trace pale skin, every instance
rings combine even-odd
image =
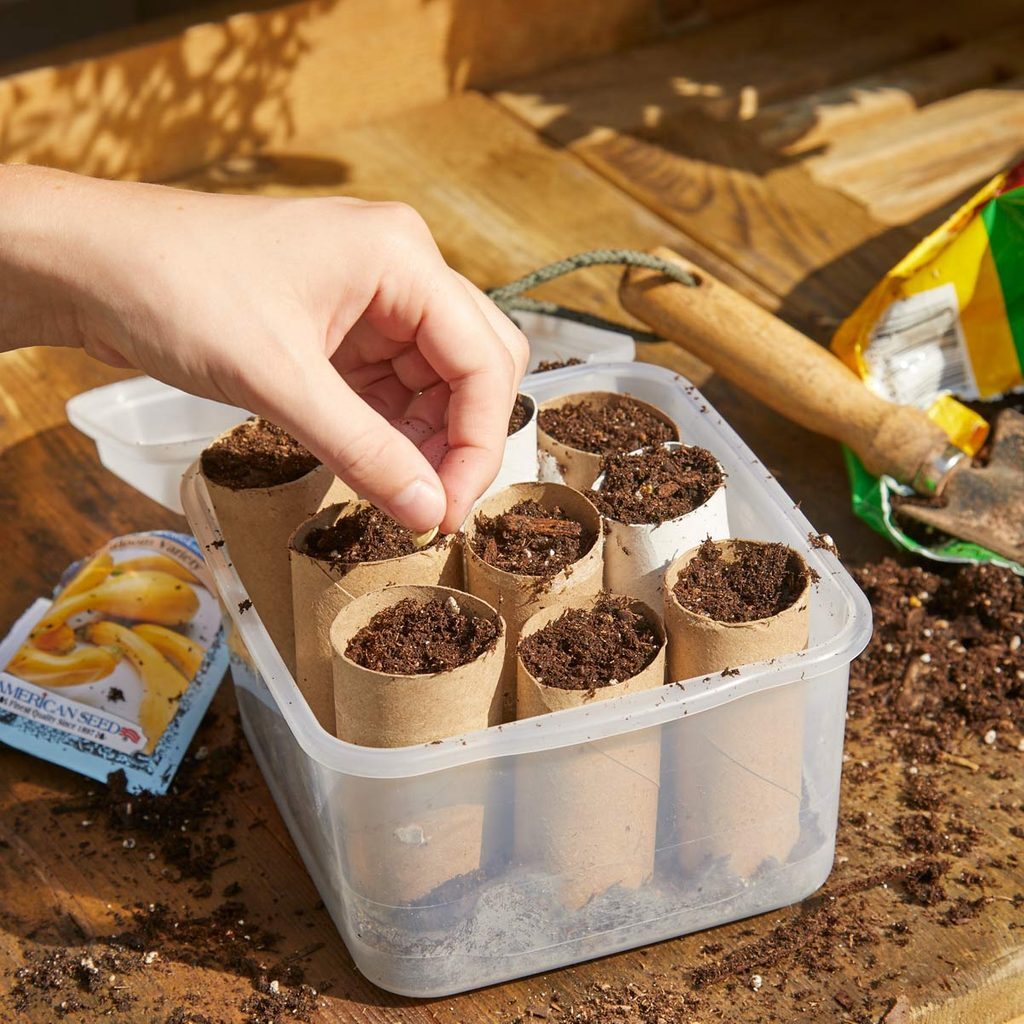
[[[286,199],[199,194],[160,186],[97,180],[40,168],[0,165],[0,351],[37,344],[78,347],[113,366],[132,366],[183,390],[251,410],[287,428],[354,489],[415,531],[456,529],[498,471],[515,394],[529,358],[526,340],[506,316],[471,283],[447,266],[422,219],[407,205],[340,198]]]

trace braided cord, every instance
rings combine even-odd
[[[602,265],[614,265],[644,268],[658,271],[676,282],[693,288],[700,283],[694,275],[676,264],[642,251],[630,249],[599,249],[580,253],[546,265],[505,285],[489,289],[486,293],[503,311],[510,315],[518,310],[545,313],[593,326],[628,334],[641,341],[662,341],[660,337],[650,332],[638,330],[593,314],[575,310],[547,301],[523,297],[524,293],[549,281],[587,267]]]

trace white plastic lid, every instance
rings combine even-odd
[[[101,463],[118,477],[170,510],[181,513],[179,490],[181,477],[188,466],[213,439],[248,416],[244,410],[191,395],[146,376],[141,376],[94,389],[75,396],[65,406],[70,423],[95,441]]]

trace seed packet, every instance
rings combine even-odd
[[[956,445],[974,456],[982,447],[989,430],[987,403],[1024,390],[1024,161],[995,177],[893,268],[838,329],[831,348],[873,391],[892,401],[922,407]],[[890,478],[875,479],[852,452],[845,451],[856,515],[901,546],[936,560],[1014,565],[980,546],[930,531],[923,535],[900,520],[891,498],[910,491]]]
[[[51,598],[38,598],[23,614],[0,644],[0,741],[103,782],[114,772],[123,771],[130,791],[165,792],[227,668],[227,654],[219,602],[195,539],[183,534],[159,531],[120,536],[66,570]]]

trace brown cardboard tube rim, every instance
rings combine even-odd
[[[619,392],[594,391],[592,392],[580,392],[563,395],[550,399],[540,404],[538,408],[538,431],[539,435],[571,451],[602,459],[606,453],[599,453],[577,448],[561,440],[543,429],[539,421],[540,414],[548,409],[558,408],[571,403],[583,403],[596,407],[619,404],[625,399],[646,409],[672,429],[674,436],[671,440],[681,441],[679,426],[665,411],[654,405],[633,395],[624,394]]]
[[[476,518],[481,514],[495,519],[522,500],[535,500],[543,508],[561,507],[572,517],[579,515],[586,516],[589,521],[576,520],[593,535],[591,544],[572,565],[576,564],[592,552],[600,537],[603,526],[600,513],[583,492],[564,484],[549,482],[514,483],[479,502],[472,509],[465,527],[465,547],[499,580],[506,579],[510,581],[543,581],[545,577],[511,572],[483,562],[483,557],[473,543],[477,535]],[[567,500],[558,501],[559,493]]]
[[[665,579],[665,595],[682,612],[698,621],[712,623],[724,629],[747,629],[760,623],[767,623],[806,600],[814,583],[809,565],[804,557],[792,546],[786,545],[789,551],[798,558],[803,569],[805,585],[798,595],[787,605],[776,610],[771,616],[734,622],[727,622],[719,620],[688,607],[681,602],[675,592],[675,587],[682,572],[697,554],[700,544],[679,556],[667,569]],[[716,546],[726,551],[742,545],[759,545],[772,542],[747,538],[733,538],[726,540],[712,541]]]
[[[563,604],[544,609],[534,614],[523,627],[515,653],[517,665],[525,675],[540,691],[548,694],[569,693],[578,695],[579,691],[567,691],[558,687],[551,687],[537,681],[523,661],[520,652],[522,642],[559,618],[568,610],[592,610],[606,595],[600,594],[596,596],[568,600]],[[606,687],[617,694],[628,692],[626,684],[649,670],[651,665],[666,651],[667,633],[661,617],[651,606],[640,600],[629,599],[626,607],[642,616],[656,631],[660,645],[651,660],[635,675]],[[596,696],[600,698],[603,687],[596,690]]]
[[[320,558],[309,553],[304,546],[309,535],[315,528],[329,528],[336,525],[340,520],[357,513],[363,508],[373,508],[372,503],[364,499],[351,499],[327,505],[301,523],[293,532],[289,540],[289,548],[317,563],[333,568],[345,568],[361,565],[385,565],[405,559],[427,548],[427,546],[402,555],[398,555],[383,559],[369,559],[345,562],[334,559]],[[441,548],[449,546],[455,541],[456,534],[442,535]]]
[[[392,606],[408,596],[418,600],[418,604],[424,604],[432,598],[445,599],[450,596],[456,600],[462,609],[472,612],[475,617],[488,618],[497,622],[499,629],[494,643],[498,644],[505,638],[505,621],[492,606],[482,599],[463,591],[441,586],[417,585],[396,585],[362,595],[354,599],[343,611],[344,619],[365,619],[354,633],[368,624],[375,614]],[[383,680],[399,679],[416,680],[426,680],[442,676],[448,677],[470,666],[495,648],[489,648],[471,661],[445,672],[407,674],[388,672],[382,672],[364,667],[347,656],[347,641],[344,646],[335,645],[335,656],[344,662],[372,676],[378,676]],[[332,641],[335,637],[336,628],[332,625]],[[362,614],[364,606],[371,610]]]

